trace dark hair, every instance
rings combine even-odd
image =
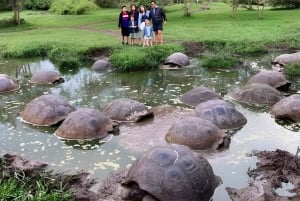
[[[123,9],[124,7],[128,7],[124,5],[121,7]]]
[[[149,3],[153,3],[156,4],[156,1],[152,1]]]
[[[141,14],[141,9],[140,8],[143,7],[144,8],[144,12],[146,12],[147,8],[145,7],[147,6],[141,5],[139,6],[139,11]]]
[[[131,4],[130,9],[132,10],[133,5],[135,8],[137,7],[136,4]]]

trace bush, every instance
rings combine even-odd
[[[118,8],[119,6],[119,1],[117,0],[95,0],[95,5],[96,3],[99,7],[106,8]]]
[[[24,5],[24,6],[26,9],[37,10],[47,10],[49,9],[51,4],[51,0],[25,0]]]
[[[293,64],[289,64],[284,67],[284,70],[287,75],[290,79],[294,79],[295,77],[299,77],[300,75],[300,63],[295,63]]]
[[[269,0],[269,4],[274,7],[287,8],[300,8],[300,0]]]
[[[181,46],[177,45],[167,44],[169,45],[164,45],[148,47],[147,48],[135,47],[129,47],[131,48],[126,47],[115,51],[110,58],[111,62],[114,67],[115,68],[120,71],[136,71],[140,70],[157,68],[163,61],[166,57],[175,52],[182,51],[184,50]]]
[[[53,0],[53,2],[51,5],[50,11],[52,11],[58,14],[67,15],[77,15],[84,14],[90,11],[94,10],[98,8],[96,4],[95,4],[90,0]]]
[[[228,54],[221,53],[216,55],[215,54],[211,55],[204,56],[202,62],[202,66],[208,68],[216,68],[220,69],[224,68],[226,69],[235,67],[239,64],[241,63],[239,59],[238,58]]]
[[[7,11],[12,9],[10,4],[10,0],[0,0],[0,11]]]
[[[63,73],[77,72],[79,68],[81,65],[80,56],[71,49],[65,48],[53,48],[48,55],[49,59],[58,67],[60,71],[65,72]]]

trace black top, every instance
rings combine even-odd
[[[164,21],[168,21],[167,20],[165,13],[163,9],[159,7],[156,7],[156,8],[152,8],[149,14],[149,20],[152,20],[152,23],[156,24],[161,23]],[[153,10],[155,9],[155,11]]]

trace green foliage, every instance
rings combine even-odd
[[[146,6],[147,9],[150,9],[151,5],[150,7],[150,1],[148,0],[139,0],[137,4],[138,6],[142,5]],[[159,2],[156,1],[158,5],[159,5]]]
[[[296,77],[300,77],[300,63],[295,63],[293,64],[289,64],[284,67],[284,70],[287,75],[290,79],[294,79]]]
[[[147,69],[152,69],[158,67],[163,61],[166,57],[175,52],[182,51],[183,51],[183,47],[182,47],[178,45],[171,44],[167,44],[169,45],[163,45],[147,47],[148,48],[134,47],[125,47],[114,51],[110,59],[112,63],[113,67],[120,71],[135,71]]]
[[[119,1],[117,0],[95,0],[95,5],[96,3],[99,7],[104,8],[118,8],[119,6]]]
[[[47,10],[49,9],[51,4],[51,0],[25,0],[24,5],[24,6],[26,9],[37,10]]]
[[[67,72],[77,72],[81,63],[80,57],[79,56],[72,48],[56,47],[57,48],[53,48],[48,55],[49,59],[58,67],[60,71]]]
[[[0,11],[4,11],[11,10],[12,9],[10,4],[10,0],[0,0]]]
[[[79,15],[84,14],[90,11],[95,10],[97,9],[97,5],[92,2],[94,1],[88,0],[53,0],[53,2],[51,5],[50,11],[52,11],[58,14],[65,15]]]
[[[224,50],[231,53],[241,55],[257,55],[269,52],[266,46],[266,45],[261,42],[240,41],[238,42],[229,42],[225,45]]]
[[[300,0],[269,0],[269,4],[274,7],[285,8],[300,8]]]
[[[238,57],[233,56],[226,53],[218,53],[220,54],[216,54],[208,55],[204,56],[202,60],[202,66],[207,68],[211,68],[226,69],[236,67],[240,62],[238,58]]]
[[[64,187],[69,184],[67,183],[71,180],[65,176],[61,178],[55,175],[51,176],[49,172],[45,172],[41,169],[36,169],[34,173],[30,172],[31,171],[25,172],[14,167],[8,166],[6,161],[0,158],[0,200],[6,201],[10,200],[15,201],[53,201],[67,201],[72,200],[73,196],[72,192]]]

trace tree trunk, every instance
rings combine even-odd
[[[232,0],[232,17],[235,17],[236,15],[237,10],[239,5],[239,0]]]
[[[14,14],[13,17],[14,20],[17,25],[19,26],[21,21],[20,15],[21,5],[21,0],[11,0],[12,9]]]
[[[265,0],[261,1],[257,0],[258,15],[259,20],[261,17],[262,19],[262,14],[265,6],[265,2],[266,4]],[[261,5],[261,9],[260,7]]]

